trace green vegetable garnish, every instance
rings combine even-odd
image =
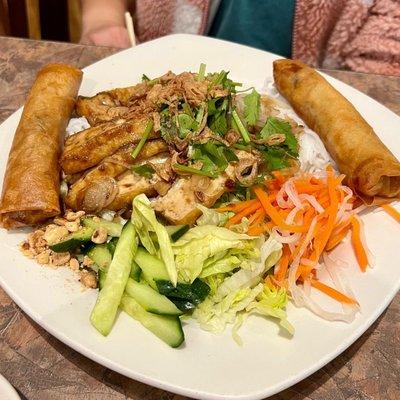
[[[254,88],[251,93],[247,94],[244,98],[244,102],[245,106],[244,111],[244,118],[247,124],[253,126],[255,125],[258,119],[260,111],[260,95]]]
[[[205,77],[206,64],[202,63],[201,62],[200,66],[197,79],[199,81],[203,81]]]
[[[291,134],[291,127],[289,123],[281,119],[273,117],[268,117],[268,118],[265,125],[261,131],[259,132],[258,137],[260,139],[266,139],[273,134]]]
[[[150,79],[147,75],[143,74],[142,77],[142,82],[146,82],[147,80],[147,82],[151,80]]]
[[[148,139],[153,128],[154,122],[153,124],[153,120],[150,120],[147,124],[144,132],[141,139],[138,144],[132,152],[131,155],[134,160],[139,154],[145,143]]]
[[[237,113],[236,110],[233,110],[232,113],[233,120],[234,120],[238,129],[240,134],[241,134],[243,139],[245,143],[250,143],[250,137],[248,132]]]
[[[144,165],[137,166],[132,168],[133,171],[139,175],[149,179],[152,177],[155,172],[155,170],[149,165],[146,164]]]
[[[195,174],[205,176],[212,178],[216,178],[217,176],[216,174],[208,172],[191,167],[179,164],[174,164],[173,166],[175,170],[181,171],[182,172],[186,172],[191,174]]]

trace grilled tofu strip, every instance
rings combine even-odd
[[[143,97],[146,93],[149,87],[144,82],[137,85],[125,88],[119,88],[99,93],[92,97],[87,97],[79,96],[76,103],[75,111],[80,116],[86,117],[91,126],[97,125],[104,122],[110,121],[116,118],[121,117],[127,113],[129,109],[129,104],[134,100]]]
[[[121,147],[128,144],[137,143],[140,139],[145,129],[148,119],[145,117],[130,120],[120,119],[112,122],[108,122],[85,130],[78,133],[67,138],[60,162],[63,170],[67,175],[80,172],[96,165],[105,158],[112,155]],[[153,138],[157,136],[153,131],[149,138]]]
[[[99,182],[109,178],[115,178],[127,171],[130,165],[139,165],[155,156],[168,150],[166,143],[160,139],[147,142],[142,149],[138,157],[134,161],[130,155],[134,145],[125,146],[112,156],[103,161],[97,166],[88,172],[71,186],[65,199],[66,206],[74,210],[94,211],[83,207],[91,202],[85,201],[86,193],[91,193],[91,188]],[[122,193],[127,191],[126,185],[122,189]],[[116,198],[118,198],[120,191],[116,192]],[[119,188],[119,182],[117,182]]]
[[[157,198],[153,203],[153,208],[173,225],[187,224],[193,224],[202,213],[197,207],[198,203],[210,208],[226,191],[225,183],[228,178],[226,175],[222,175],[215,179],[209,179],[206,189],[200,192],[197,191],[195,181],[199,177],[184,177],[177,179],[165,196]],[[198,200],[200,196],[202,201]]]

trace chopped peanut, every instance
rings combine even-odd
[[[83,216],[86,214],[84,213],[86,212],[82,211],[75,212],[69,211],[68,210],[65,216],[66,219],[71,222],[74,221],[78,220]]]
[[[53,221],[54,223],[55,224],[60,226],[64,226],[67,222],[67,220],[63,218],[59,217],[55,217]]]
[[[94,264],[94,262],[91,258],[86,255],[85,254],[83,261],[83,265],[86,266],[90,266]]]
[[[99,244],[105,243],[107,240],[107,230],[102,227],[98,227],[94,232],[91,238],[92,242]]]
[[[68,229],[64,226],[60,226],[52,224],[52,225],[47,226],[46,230],[44,234],[44,238],[48,244],[53,244],[58,242],[63,238],[69,234]]]
[[[80,274],[80,280],[83,285],[88,288],[96,288],[97,286],[97,282],[95,274],[92,272],[88,272],[90,271],[82,270]]]
[[[80,224],[78,220],[77,221],[67,222],[65,223],[65,227],[67,228],[69,232],[77,232],[80,228]]]
[[[61,266],[66,265],[69,263],[70,257],[71,259],[70,253],[66,252],[61,253],[51,252],[50,259],[50,264],[57,266]]]
[[[74,271],[78,271],[79,269],[79,261],[75,258],[71,258],[69,262],[69,267]]]
[[[50,250],[46,250],[36,256],[36,261],[40,264],[45,264],[43,265],[49,264],[50,260]]]

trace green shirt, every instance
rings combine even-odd
[[[247,45],[272,52],[285,57],[291,57],[291,51],[293,22],[295,7],[295,0],[222,0],[209,32],[209,36]]]

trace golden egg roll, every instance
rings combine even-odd
[[[71,66],[62,64],[49,64],[39,71],[27,98],[19,124],[15,133],[6,168],[0,205],[0,225],[7,229],[36,224],[56,215],[60,214],[60,173],[59,158],[61,150],[63,136],[73,108],[82,78],[82,71]]]
[[[273,62],[273,73],[276,87],[307,125],[317,133],[339,168],[340,172],[346,175],[346,183],[358,194],[368,202],[376,203],[398,197],[400,193],[400,163],[378,137],[372,128],[349,101],[328,83],[317,71],[298,61],[286,59],[282,59]]]

